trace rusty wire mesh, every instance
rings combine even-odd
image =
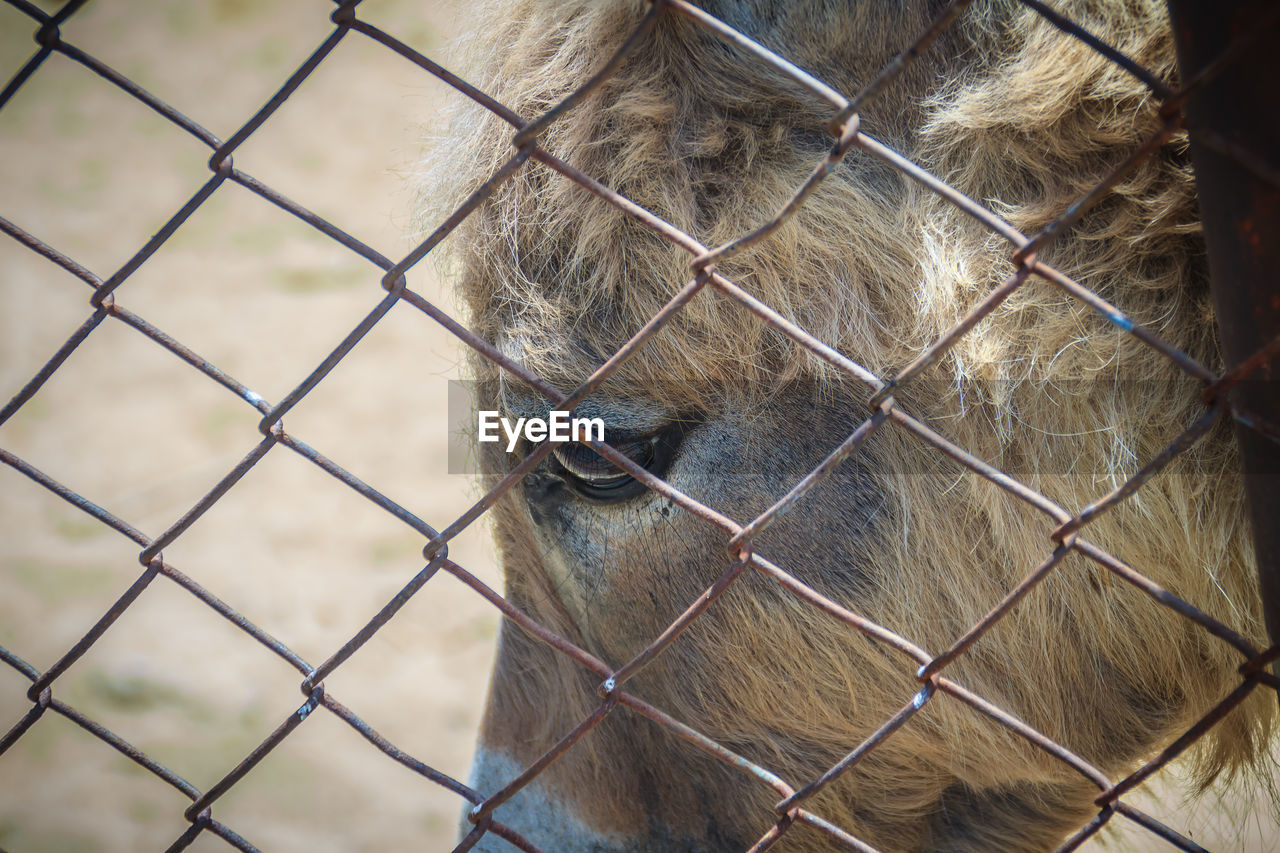
[[[258,849],[214,814],[215,803],[318,709],[340,718],[386,756],[473,805],[468,817],[475,826],[455,849],[467,850],[490,832],[529,852],[538,848],[493,816],[494,811],[620,706],[645,718],[777,791],[776,823],[753,849],[764,849],[801,821],[856,851],[873,848],[804,805],[807,800],[877,747],[930,702],[962,702],[1063,762],[1097,787],[1099,812],[1061,848],[1074,849],[1118,814],[1188,851],[1198,846],[1121,798],[1189,747],[1259,686],[1280,688],[1266,666],[1280,657],[1280,646],[1261,651],[1237,632],[1170,593],[1083,536],[1089,522],[1129,496],[1226,416],[1275,440],[1277,427],[1238,409],[1224,392],[1274,357],[1280,345],[1274,340],[1237,368],[1219,375],[1132,321],[1123,311],[1036,258],[1036,254],[1183,124],[1181,109],[1199,79],[1178,91],[1040,3],[1023,0],[1065,32],[1089,44],[1141,80],[1163,104],[1163,125],[1098,187],[1037,234],[1026,235],[859,129],[858,109],[965,9],[965,0],[953,0],[928,30],[854,97],[846,96],[683,0],[656,0],[614,57],[572,95],[540,117],[521,117],[400,40],[359,17],[357,0],[338,2],[331,14],[334,29],[270,100],[225,141],[61,36],[60,27],[86,3],[72,0],[51,16],[26,0],[6,0],[32,20],[38,50],[0,93],[1,109],[54,52],[88,68],[199,141],[210,150],[208,180],[129,261],[104,280],[8,219],[0,218],[3,232],[89,285],[91,315],[0,412],[1,424],[22,408],[85,340],[110,317],[153,341],[257,411],[262,439],[211,489],[155,539],[3,448],[0,461],[138,545],[142,574],[53,666],[41,671],[1,646],[0,660],[30,681],[30,709],[0,738],[0,754],[29,732],[48,710],[61,715],[129,758],[191,800],[183,815],[190,825],[169,847],[178,851],[208,833],[243,851]],[[649,487],[726,534],[734,563],[645,651],[617,669],[535,622],[449,557],[448,544],[545,458],[552,446],[545,442],[464,513],[439,530],[285,430],[284,417],[315,389],[397,303],[405,301],[478,353],[538,390],[560,409],[583,401],[702,289],[712,287],[782,331],[818,358],[872,389],[871,413],[824,462],[761,515],[743,526],[689,497],[606,445],[592,444],[600,453]],[[1121,330],[1158,351],[1204,387],[1205,414],[1121,487],[1074,513],[950,442],[894,404],[893,390],[908,383],[1021,285],[1036,276],[1090,306]],[[662,15],[682,15],[784,73],[831,106],[832,149],[782,212],[749,235],[710,248],[538,146],[539,134],[610,76],[644,41]],[[1048,557],[948,649],[935,654],[819,594],[752,549],[752,539],[878,428],[898,427],[1044,514]],[[854,147],[885,161],[967,213],[1009,242],[1015,269],[1006,283],[979,302],[963,320],[895,375],[884,380],[786,320],[716,271],[715,263],[768,236]],[[407,285],[406,274],[529,160],[535,160],[625,211],[690,256],[691,280],[582,386],[565,393],[525,370]],[[1113,780],[1089,762],[944,675],[947,668],[1074,550],[1240,652],[1239,686],[1159,754],[1123,779]],[[398,54],[511,124],[511,159],[408,255],[395,261],[236,167],[232,155],[299,88],[344,38],[367,38]],[[921,685],[917,695],[865,742],[816,780],[786,780],[723,747],[624,689],[627,681],[665,648],[747,570],[761,573],[824,613],[903,655]],[[534,638],[571,658],[601,679],[599,707],[501,791],[477,791],[399,749],[325,689],[324,682],[440,571],[453,575]],[[117,301],[116,292],[219,188],[230,181],[261,196],[384,271],[382,300],[291,392],[272,403]],[[311,664],[163,558],[163,552],[279,444],[294,451],[422,536],[427,564],[368,623],[319,666]],[[215,784],[203,791],[55,695],[55,685],[159,576],[182,588],[299,672],[305,702]]]

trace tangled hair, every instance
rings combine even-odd
[[[1159,127],[1158,105],[1142,82],[1013,0],[975,5],[860,114],[861,128],[1031,234],[1088,192]],[[1068,508],[1082,507],[1121,484],[1204,411],[1195,389],[1168,360],[1047,282],[1031,278],[896,398],[901,406],[965,449]],[[782,207],[829,147],[830,108],[775,71],[678,16],[663,15],[643,49],[541,136],[539,145],[710,246],[747,233]],[[1008,242],[886,164],[856,149],[772,237],[717,265],[724,275],[789,320],[881,376],[893,375],[1015,271]],[[1111,774],[1122,775],[1184,730],[1238,684],[1236,651],[1074,553],[948,670],[948,675]],[[691,277],[688,255],[581,188],[531,161],[451,237],[449,263],[475,331],[563,390],[575,386],[631,336]],[[766,590],[725,597],[691,632],[693,648],[657,661],[639,684],[671,714],[790,779],[811,779],[889,718],[918,687],[897,657],[791,599]],[[945,649],[1051,552],[1043,517],[973,473],[949,465],[899,430],[878,430],[859,453],[883,503],[861,552],[869,569],[854,589],[827,580],[825,591],[926,649]],[[1092,813],[1094,790],[1069,767],[957,703],[935,702],[817,799],[825,813],[846,815],[865,839],[900,849],[1039,849]],[[1176,133],[1038,256],[1206,365],[1221,368],[1186,136]],[[1139,492],[1090,525],[1089,537],[1173,593],[1253,639],[1265,638],[1236,453],[1229,429],[1221,425]],[[827,401],[870,397],[740,304],[706,288],[603,387],[612,400],[658,400],[674,411],[762,411],[801,385]],[[521,115],[533,118],[562,99],[598,69],[645,12],[642,0],[515,0],[487,10],[466,49],[481,70],[474,82]],[[843,92],[854,92],[928,24],[938,3],[744,3],[710,0],[703,7]],[[429,226],[511,157],[509,126],[473,104],[456,115],[447,152],[423,194],[423,223]],[[1177,78],[1172,40],[1161,0],[1063,0],[1061,11],[1167,81]],[[1275,724],[1275,699],[1258,690],[1199,742],[1191,757],[1199,785],[1247,767],[1265,752]],[[523,515],[505,498],[496,519],[504,559],[531,547]],[[591,645],[592,631],[529,594],[535,616]],[[768,625],[768,648],[803,649],[804,673],[767,654],[754,627]],[[706,579],[673,580],[672,600],[692,601]],[[473,366],[483,388],[500,385],[497,368],[478,358]],[[727,809],[750,825],[758,796]],[[960,811],[970,815],[962,832],[949,822]]]

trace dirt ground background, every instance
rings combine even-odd
[[[382,297],[377,269],[263,199],[228,182],[116,293],[118,301],[273,402],[293,388]],[[0,432],[0,445],[154,537],[167,528],[260,441],[255,410],[126,325],[108,318]],[[421,536],[286,448],[277,447],[164,554],[166,559],[314,664],[328,657],[421,568]],[[55,53],[0,114],[0,213],[105,279],[208,178],[208,149],[90,72]],[[205,790],[300,705],[297,673],[172,582],[160,577],[55,687],[55,694]],[[390,51],[354,33],[235,155],[236,165],[396,260],[413,248],[412,187],[424,137],[436,131],[452,91]],[[446,474],[446,380],[459,376],[460,346],[446,331],[401,303],[285,421],[287,430],[432,524],[444,527],[477,496],[470,478]],[[65,39],[102,59],[222,137],[230,137],[331,30],[324,0],[118,0],[91,3],[62,28]],[[396,765],[329,713],[317,712],[214,806],[214,815],[266,851],[450,850],[460,804],[458,798]],[[439,575],[326,684],[330,691],[399,747],[459,779],[466,776],[498,623],[494,609],[449,576]],[[183,832],[184,797],[60,716],[48,712],[0,761],[0,851],[162,851]],[[42,670],[55,662],[138,576],[137,546],[0,465],[0,642]],[[91,312],[86,285],[5,237],[0,246],[0,400],[11,397]],[[431,56],[466,28],[465,3],[366,0],[359,14]],[[1220,850],[1280,850],[1266,809],[1232,820],[1207,803],[1187,808],[1173,795],[1144,805]],[[0,77],[8,79],[34,50],[30,19],[0,5]],[[453,557],[496,589],[501,584],[482,522],[450,546]],[[29,710],[24,678],[0,665],[0,731]],[[454,302],[424,262],[409,275],[412,287],[454,314]],[[206,833],[191,850],[230,849]]]
[[[228,182],[117,293],[118,301],[273,402],[283,398],[382,298],[378,269],[259,197]],[[153,537],[167,528],[260,441],[254,409],[127,326],[109,318],[0,432],[0,444]],[[293,452],[279,446],[168,550],[165,558],[314,664],[326,659],[422,567],[421,536]],[[55,53],[0,114],[0,213],[105,279],[209,178],[207,148],[84,68]],[[160,577],[56,686],[54,693],[206,790],[301,703],[297,673],[176,585]],[[444,85],[385,48],[353,33],[274,117],[235,154],[236,165],[395,259],[414,247],[411,187],[422,144],[451,95]],[[459,345],[415,308],[400,303],[286,421],[286,429],[435,526],[445,526],[475,498],[474,483],[445,471],[447,379],[458,376]],[[324,0],[169,2],[92,2],[64,26],[64,38],[119,70],[226,140],[333,29]],[[216,805],[214,815],[266,851],[435,850],[451,848],[460,800],[379,754],[340,720],[320,711]],[[441,574],[326,684],[330,691],[399,747],[457,778],[466,778],[498,621],[492,608],[452,578]],[[0,762],[0,847],[7,851],[160,851],[182,833],[184,797],[64,719],[50,712]],[[42,670],[53,664],[139,575],[138,547],[4,466],[0,473],[0,642]],[[90,313],[87,286],[6,237],[0,244],[0,397],[11,397]],[[360,14],[423,52],[436,53],[462,23],[449,4],[371,0]],[[0,8],[0,76],[7,79],[35,49],[29,20],[5,5]],[[495,587],[501,585],[482,523],[450,547],[455,559]],[[7,730],[27,709],[24,679],[0,665],[0,726]],[[411,287],[456,314],[426,263],[411,275]],[[193,849],[230,849],[207,835]]]

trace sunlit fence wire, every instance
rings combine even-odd
[[[180,851],[207,832],[244,851],[258,848],[213,814],[218,800],[317,710],[337,716],[386,756],[470,803],[473,828],[456,849],[468,850],[489,832],[528,852],[538,848],[494,816],[494,811],[617,709],[643,716],[712,756],[754,776],[777,792],[776,822],[756,846],[762,850],[800,821],[857,851],[871,847],[805,805],[812,796],[879,746],[930,702],[962,702],[1062,762],[1098,788],[1097,815],[1063,845],[1073,849],[1118,814],[1187,850],[1200,848],[1123,798],[1191,745],[1257,688],[1280,688],[1269,668],[1280,648],[1259,649],[1237,631],[1175,596],[1085,537],[1091,521],[1126,499],[1224,417],[1274,442],[1280,432],[1263,411],[1243,405],[1227,392],[1269,366],[1280,350],[1280,338],[1259,340],[1255,352],[1222,374],[1208,368],[1128,317],[1124,311],[1036,258],[1038,254],[1186,122],[1182,108],[1197,88],[1229,66],[1240,50],[1230,47],[1178,90],[1035,0],[1023,0],[1057,27],[1099,51],[1139,80],[1163,103],[1161,127],[1097,187],[1036,234],[1025,234],[861,130],[858,110],[961,14],[968,2],[953,0],[928,29],[859,93],[844,95],[684,0],[656,0],[610,61],[573,94],[541,116],[521,116],[393,36],[359,18],[358,2],[339,2],[331,11],[332,31],[269,101],[226,141],[61,36],[60,27],[85,4],[72,0],[51,16],[25,0],[5,0],[30,18],[38,49],[0,94],[2,106],[58,52],[144,104],[210,149],[208,180],[126,263],[104,280],[8,218],[0,218],[0,230],[81,280],[88,288],[89,317],[0,412],[0,424],[19,412],[82,343],[110,319],[153,341],[260,413],[261,441],[164,532],[154,538],[8,451],[0,448],[0,461],[138,545],[142,570],[133,584],[56,662],[41,672],[14,651],[0,646],[0,660],[30,681],[30,708],[0,739],[1,755],[50,712],[64,716],[189,798],[184,816],[190,825],[169,847]],[[464,513],[439,530],[286,430],[284,418],[336,368],[399,301],[409,304],[488,360],[567,410],[585,399],[702,290],[712,288],[774,326],[809,352],[872,391],[867,418],[814,472],[758,517],[743,526],[681,492],[607,445],[593,444],[604,457],[688,512],[724,531],[734,561],[715,583],[648,648],[617,669],[534,621],[450,558],[448,544],[544,459],[553,445],[543,443]],[[1119,329],[1159,352],[1203,386],[1204,415],[1120,487],[1078,511],[1070,511],[944,438],[896,405],[894,396],[1025,282],[1039,278],[1091,307]],[[707,246],[540,147],[540,135],[644,46],[660,17],[681,15],[786,75],[830,106],[831,150],[779,215],[752,232],[720,246]],[[823,596],[753,549],[753,541],[786,509],[876,430],[901,429],[1043,514],[1049,556],[949,648],[937,654]],[[715,264],[770,236],[848,152],[856,148],[885,162],[952,203],[1007,241],[1014,269],[1007,281],[894,376],[881,378],[789,321],[721,274]],[[626,212],[689,256],[691,278],[656,315],[579,387],[566,392],[535,376],[408,286],[405,274],[532,159]],[[1115,779],[1042,733],[946,676],[946,669],[1074,551],[1238,651],[1240,684],[1188,730],[1125,778]],[[235,166],[233,155],[322,64],[342,39],[370,38],[508,122],[512,135],[511,158],[406,257],[391,259]],[[916,696],[861,745],[817,780],[787,780],[731,751],[626,690],[626,683],[747,572],[758,572],[823,612],[902,655],[921,685]],[[391,744],[324,687],[326,681],[440,571],[454,575],[524,631],[600,677],[600,704],[577,727],[503,789],[478,792]],[[283,398],[271,402],[119,302],[130,277],[227,182],[255,193],[383,270],[381,302]],[[278,445],[296,453],[422,535],[426,565],[370,621],[326,660],[313,665],[166,560],[163,553]],[[272,732],[216,783],[203,790],[56,696],[58,681],[159,578],[185,590],[298,671],[305,702]],[[1272,185],[1278,173],[1264,158],[1206,126],[1203,142]],[[1251,35],[1274,31],[1277,15],[1270,16]]]

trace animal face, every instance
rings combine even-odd
[[[858,114],[862,143],[766,238],[698,275],[687,251],[540,163],[521,168],[460,230],[455,259],[474,327],[512,361],[564,393],[580,385],[685,287],[698,291],[574,411],[604,421],[607,444],[676,492],[657,490],[583,445],[482,445],[482,470],[494,484],[537,452],[544,456],[492,510],[511,603],[614,670],[639,656],[703,595],[715,599],[672,643],[628,670],[627,693],[798,788],[821,775],[915,700],[924,707],[805,806],[883,850],[1048,850],[1096,811],[1094,782],[967,704],[922,690],[911,648],[928,658],[951,647],[1031,574],[1037,586],[946,667],[946,679],[1062,744],[1105,774],[1125,774],[1233,687],[1232,654],[1051,535],[1062,519],[1122,483],[1202,411],[1170,360],[1129,338],[1093,307],[1011,261],[1007,234],[1034,234],[1102,179],[1161,123],[1144,86],[1018,4],[998,2],[972,9]],[[546,128],[537,145],[708,247],[735,240],[781,210],[834,141],[824,131],[832,110],[774,68],[681,15],[659,9],[645,40],[605,83]],[[551,750],[559,757],[492,814],[546,850],[746,850],[774,824],[778,792],[633,711],[602,702],[599,675],[506,624],[471,784],[490,796]],[[1096,292],[1203,363],[1217,363],[1184,142],[1173,138],[1036,256]],[[1097,519],[1088,534],[1201,608],[1256,633],[1261,626],[1229,436],[1219,429],[1131,501]],[[484,86],[519,114],[535,116],[579,87],[640,22],[647,5],[513,3],[484,30]],[[755,3],[706,8],[843,91],[858,91],[937,13],[936,4]],[[1173,75],[1172,50],[1160,3],[1128,3],[1123,8],[1072,7],[1140,63]],[[1198,756],[1206,776],[1244,760],[1264,743],[1272,714],[1259,697],[1222,725]],[[512,154],[491,118],[464,119],[449,167],[465,159],[464,190],[492,175]],[[481,406],[514,417],[546,416],[554,401],[481,358],[475,363]],[[886,145],[1003,216],[1004,238],[901,172]],[[892,375],[928,351],[994,290],[1004,297],[887,401],[865,377]],[[785,837],[790,850],[828,850],[835,838],[803,827]],[[821,466],[825,472],[774,517],[769,508]],[[607,712],[567,753],[555,744]],[[1023,480],[1040,496],[1028,502],[997,471]],[[770,517],[747,542],[726,530]],[[853,434],[859,436],[844,459],[823,461]],[[896,648],[862,624],[906,640]]]

